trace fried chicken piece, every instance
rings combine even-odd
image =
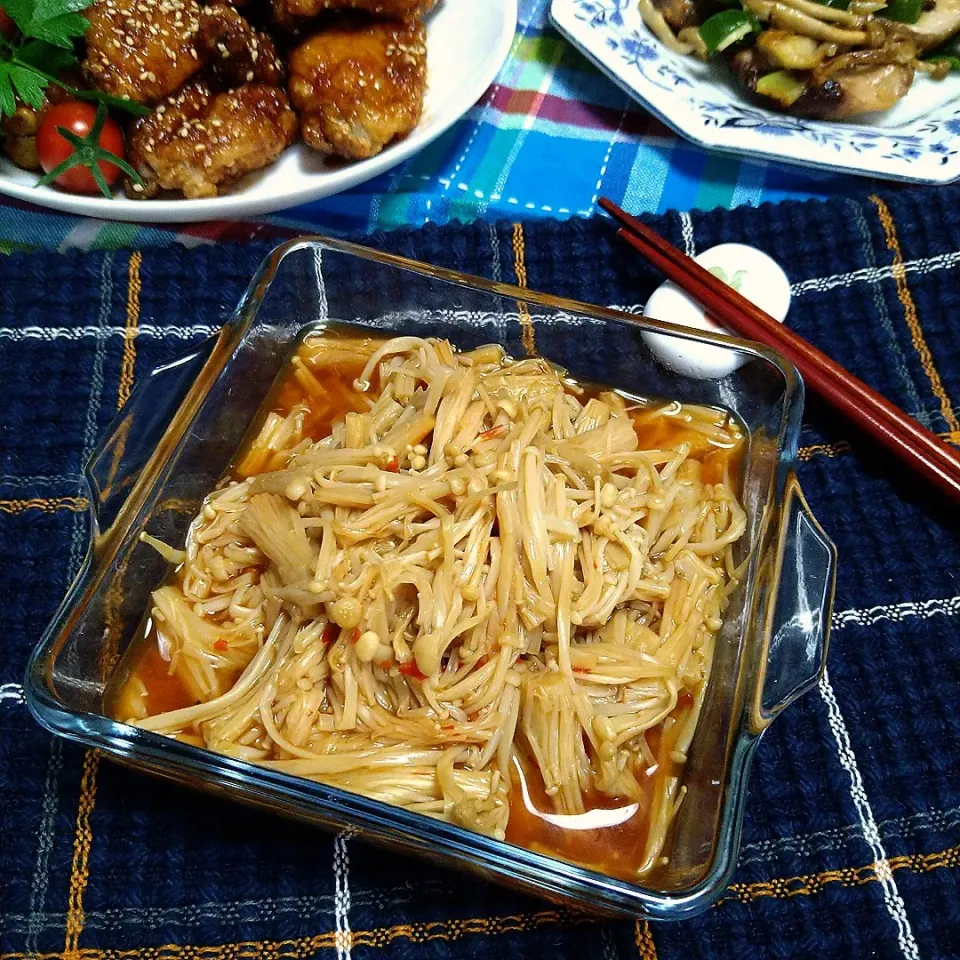
[[[201,13],[197,44],[202,58],[208,61],[210,71],[217,82],[228,88],[254,82],[277,86],[283,84],[285,77],[284,65],[271,38],[265,33],[255,30],[234,7],[226,3],[219,2],[205,8]]]
[[[308,38],[290,54],[289,63],[291,100],[301,115],[301,134],[308,145],[321,153],[335,154],[348,159],[364,159],[376,155],[395,138],[405,136],[417,125],[422,113],[426,82],[426,54],[425,31],[420,21],[378,21],[349,17]]]
[[[361,11],[380,17],[396,19],[413,19],[424,15],[435,6],[437,0],[273,0],[274,15],[278,23],[287,26],[298,18],[312,17],[326,11],[349,10]]]
[[[242,175],[269,165],[297,138],[297,120],[282,89],[262,84],[247,84],[229,92],[215,93],[206,81],[199,80],[191,83],[134,124],[127,138],[128,160],[146,181],[146,187],[128,181],[125,188],[129,196],[142,199],[155,197],[161,190],[181,192],[185,198],[212,197]]]
[[[193,0],[98,0],[85,13],[91,24],[86,35],[87,50],[82,69],[96,89],[141,103],[152,104],[175,91],[203,65],[195,44],[200,24],[200,6]]]

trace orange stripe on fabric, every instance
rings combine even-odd
[[[130,255],[128,271],[127,313],[124,335],[124,345],[117,402],[117,408],[120,409],[128,400],[133,387],[136,356],[136,339],[139,327],[141,282],[140,273],[142,262],[142,252],[136,251]]]
[[[797,452],[798,459],[804,462],[808,462],[819,456],[833,458],[851,452],[853,447],[846,441],[840,441],[834,444],[817,444],[799,448]],[[949,443],[960,444],[960,431],[950,431],[936,434],[942,439]]]
[[[85,922],[83,900],[89,881],[89,857],[93,839],[91,820],[96,801],[97,779],[100,755],[97,751],[88,750],[85,755],[76,823],[69,889],[65,937],[64,955],[71,960],[78,955],[79,941]],[[129,397],[133,387],[136,356],[136,338],[139,330],[142,253],[136,250],[130,256],[128,268],[127,305],[124,343],[117,397],[117,409],[121,409]]]
[[[635,921],[635,942],[638,949],[640,960],[657,960],[657,953],[655,944],[653,939],[651,925],[646,921],[638,920]]]
[[[877,862],[856,868],[849,867],[810,875],[800,875],[747,884],[732,884],[727,895],[719,900],[718,904],[734,900],[744,904],[766,897],[781,899],[800,895],[807,896],[818,893],[829,885],[836,883],[846,887],[854,887],[880,880]],[[914,854],[890,858],[886,863],[891,872],[906,869],[922,873],[944,868],[954,868],[960,866],[960,845],[930,854]]]
[[[12,952],[0,954],[0,960],[130,960],[135,957],[144,960],[252,960],[308,957],[318,950],[336,948],[336,932],[330,932],[309,937],[279,941],[250,941],[213,945],[167,945],[124,949],[81,949],[67,957],[65,952],[39,953]],[[400,938],[419,944],[434,940],[456,941],[473,934],[493,935],[530,931],[549,925],[568,926],[598,922],[588,914],[545,909],[536,913],[398,925],[353,933],[351,945],[381,948]],[[767,896],[784,898],[818,893],[832,882],[854,887],[878,880],[877,863],[856,867],[745,884],[733,884],[719,903],[746,903]],[[960,866],[960,845],[940,851],[892,857],[886,862],[892,872],[905,869],[921,873]],[[635,938],[639,950],[644,938],[644,921],[637,921]]]
[[[0,955],[3,960],[124,960],[276,960],[291,958],[298,960],[312,956],[321,949],[335,949],[337,944],[336,931],[312,936],[278,941],[249,941],[214,945],[168,944],[159,946],[122,949],[84,948],[71,953],[9,953]],[[531,931],[550,925],[568,926],[598,922],[591,915],[554,910],[544,910],[537,913],[407,924],[353,932],[350,946],[383,949],[397,940],[407,940],[418,945],[434,941],[456,942],[472,935],[495,935]]]
[[[906,322],[923,368],[929,380],[933,392],[940,404],[941,413],[951,432],[960,431],[960,423],[953,411],[950,399],[945,389],[934,362],[933,356],[923,334],[914,300],[907,283],[904,262],[893,217],[886,203],[877,196],[870,196],[876,207],[885,234],[887,246],[893,257],[892,270],[897,289],[898,297],[903,307]]]
[[[70,882],[64,953],[66,957],[74,957],[78,948],[78,940],[84,925],[83,897],[89,878],[89,856],[92,843],[92,833],[90,825],[90,817],[95,804],[97,774],[99,763],[99,752],[88,749],[84,760],[76,825]]]
[[[849,443],[844,440],[835,444],[817,444],[799,448],[797,453],[798,459],[805,462],[811,460],[817,456],[824,456],[832,458],[840,454],[846,453],[850,451],[851,447]]]
[[[518,286],[526,289],[528,284],[525,257],[525,239],[523,226],[516,222],[513,226],[513,238],[514,266]],[[518,310],[522,329],[521,334],[521,341],[528,356],[536,356],[534,325],[527,304],[522,301],[518,301]]]
[[[89,506],[89,499],[82,497],[60,497],[58,498],[39,498],[0,500],[0,513],[16,514],[31,510],[37,510],[51,514],[61,510],[68,510],[74,512],[84,512]]]

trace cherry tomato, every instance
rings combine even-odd
[[[16,27],[14,22],[6,12],[0,6],[0,35],[7,39],[11,38],[16,30]]]
[[[92,104],[76,101],[68,101],[49,108],[42,116],[36,135],[37,152],[43,170],[48,173],[74,153],[74,147],[58,132],[57,127],[62,127],[80,137],[86,137],[90,132],[95,121],[96,109]],[[96,194],[100,192],[91,172],[87,167],[79,164],[68,169],[55,180],[56,185],[69,192]],[[123,135],[119,125],[108,116],[100,133],[98,145],[121,159],[126,159]],[[108,185],[114,185],[120,173],[118,166],[105,161],[98,161],[99,168]]]

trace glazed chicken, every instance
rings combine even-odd
[[[153,112],[126,122],[126,157],[145,182],[124,181],[126,195],[142,200],[159,196],[214,197],[248,173],[272,164],[301,134],[308,146],[324,155],[356,160],[375,156],[396,139],[406,136],[421,120],[426,89],[426,30],[420,19],[438,0],[260,0],[257,4],[243,0],[95,0],[85,13],[91,23],[86,35],[81,79],[76,83],[151,107]],[[41,111],[22,108],[0,126],[0,146],[21,167],[39,169],[34,138]]]
[[[204,8],[200,18],[197,45],[201,58],[208,62],[211,76],[221,85],[227,88],[253,82],[277,86],[282,85],[285,78],[285,68],[272,39],[265,33],[255,30],[245,18],[230,4],[220,2]]]
[[[345,10],[356,10],[380,17],[398,19],[412,19],[422,16],[434,7],[436,0],[272,0],[274,16],[278,23],[289,25],[302,19],[316,16],[326,11]]]
[[[378,153],[393,140],[406,135],[420,122],[426,85],[426,39],[424,26],[418,21],[393,21],[351,17],[342,19],[303,42],[289,55],[289,95],[301,118],[301,133],[306,143],[319,152],[354,159],[370,158]]]
[[[85,13],[91,24],[86,35],[87,51],[83,66],[84,73],[96,89],[144,104],[155,103],[178,89],[203,66],[196,44],[200,23],[200,6],[193,0],[97,0]]]
[[[296,139],[297,121],[282,88],[257,83],[246,84],[228,92],[216,93],[206,81],[195,81],[160,105],[149,115],[137,121],[128,135],[128,159],[145,181],[146,186],[128,182],[127,195],[137,198],[152,198],[162,191],[177,191],[187,198],[212,197],[242,175],[269,165]]]

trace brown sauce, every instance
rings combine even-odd
[[[130,645],[108,686],[104,697],[105,709],[110,716],[124,721],[144,715],[151,716],[194,705],[198,702],[191,694],[176,673],[172,672],[170,663],[162,657],[155,626],[149,618],[141,627],[140,634]]]
[[[642,802],[611,798],[592,790],[584,795],[585,814],[565,816],[555,814],[538,770],[528,762],[520,762],[514,768],[510,796],[510,815],[506,832],[508,842],[614,876],[629,879],[635,877],[637,864],[641,859],[647,836],[653,778],[646,778],[647,793]]]
[[[585,796],[587,813],[570,817],[556,816],[538,771],[527,762],[515,768],[511,788],[511,811],[506,837],[509,842],[618,877],[633,879],[646,842],[654,777],[643,778],[649,790],[642,801],[617,800],[593,791]],[[268,398],[249,436],[251,444],[265,418],[272,412],[285,416],[298,405],[306,408],[302,435],[312,440],[322,439],[347,412],[367,410],[370,394],[358,391],[354,385],[366,362],[355,350],[340,357],[335,350],[332,359],[305,345],[300,348],[287,371]],[[196,700],[161,655],[157,632],[148,618],[128,649],[108,686],[104,701],[108,714],[122,721],[138,715],[144,705],[149,716],[196,704]],[[684,442],[691,444],[691,456],[702,464],[702,479],[709,484],[722,481],[727,471],[731,482],[736,483],[744,448],[743,440],[731,448],[720,448],[680,418],[655,415],[656,405],[631,412],[641,449],[668,449]],[[232,473],[241,479],[282,465],[250,458],[248,449],[240,449]],[[659,726],[644,734],[663,775],[673,768]],[[686,690],[680,693],[674,715],[679,715],[693,707],[694,696]],[[715,424],[724,425],[729,414],[718,409]],[[375,349],[376,340],[362,343],[367,350]],[[587,389],[587,397],[608,388]]]

